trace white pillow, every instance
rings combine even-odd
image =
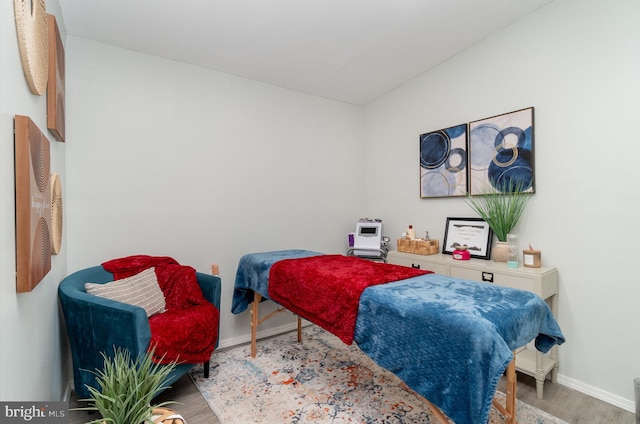
[[[154,268],[152,267],[130,277],[103,284],[93,283],[85,283],[85,292],[101,297],[137,306],[144,308],[148,317],[165,311],[166,305],[165,298],[158,283]]]

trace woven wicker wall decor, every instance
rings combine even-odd
[[[60,177],[56,172],[51,175],[51,244],[52,254],[57,255],[60,251],[62,242],[63,226],[63,203],[61,183]]]
[[[48,76],[49,53],[48,44],[48,23],[46,11],[46,0],[14,0],[14,10],[20,55],[23,69],[27,82],[32,93],[38,95],[43,95],[46,89]]]

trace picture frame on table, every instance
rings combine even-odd
[[[490,258],[493,236],[493,232],[486,221],[481,218],[456,218],[448,217],[446,223],[444,239],[442,250],[442,254],[451,254],[460,246],[466,245],[471,257],[481,259],[489,260]]]

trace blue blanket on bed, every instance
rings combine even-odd
[[[299,258],[319,255],[323,253],[306,250],[296,249],[291,250],[273,251],[247,254],[242,257],[239,262],[235,281],[231,312],[237,314],[245,311],[254,298],[254,292],[259,293],[264,299],[268,299],[268,279],[271,266],[276,262],[283,259]]]
[[[483,283],[466,281],[436,274],[427,275],[367,288],[361,295],[354,339],[360,348],[377,363],[398,375],[407,385],[437,406],[457,424],[486,423],[498,381],[512,358],[512,351],[535,339],[536,347],[544,353],[554,345],[564,343],[564,338],[547,304],[538,296],[530,292]],[[271,265],[281,259],[315,256],[321,253],[303,250],[287,250],[244,255],[240,260],[236,276],[232,308],[234,314],[244,311],[253,300],[254,291],[268,299],[268,278]]]
[[[512,358],[512,351],[535,339],[535,346],[544,353],[553,346],[564,342],[564,336],[546,303],[538,296],[530,292],[481,283],[462,280],[436,274],[428,274],[398,282],[367,288],[361,296],[354,340],[360,348],[378,364],[399,376],[407,385],[437,406],[457,424],[486,423],[498,381]]]

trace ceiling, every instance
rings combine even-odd
[[[196,65],[302,92],[359,105],[366,104],[525,16],[552,0],[59,0],[67,34]]]

